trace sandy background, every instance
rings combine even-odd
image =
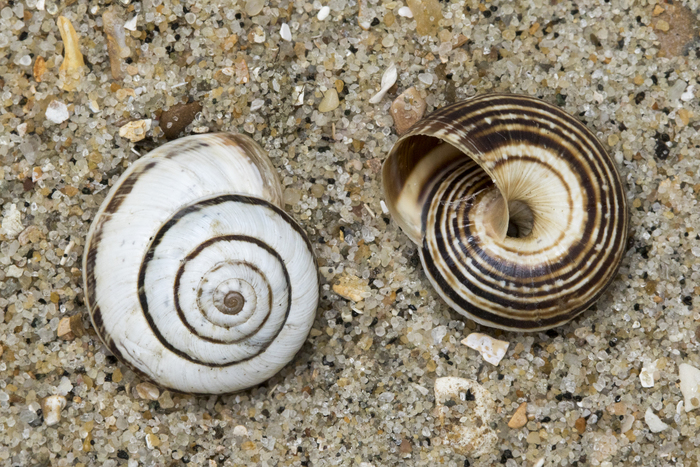
[[[698,152],[698,2],[625,1],[422,2],[435,10],[406,16],[402,1],[263,2],[167,1],[120,2],[29,0],[1,0],[0,5],[0,188],[2,203],[0,263],[0,464],[9,466],[274,465],[499,465],[514,466],[655,465],[696,466],[700,461],[700,412],[684,410],[678,368],[683,362],[700,369],[697,296],[700,243]],[[268,151],[284,185],[286,206],[311,238],[321,267],[322,299],[310,338],[291,364],[264,385],[233,396],[197,398],[156,390],[110,356],[91,328],[84,303],[80,260],[89,224],[109,188],[131,162],[181,131],[183,135],[214,130],[248,133]],[[505,91],[538,96],[576,116],[599,137],[618,164],[632,210],[629,247],[617,279],[596,306],[566,326],[541,334],[504,333],[482,328],[452,312],[434,292],[422,272],[415,247],[382,210],[379,168],[397,136],[389,110],[392,100],[412,86],[426,103],[427,111],[486,91]],[[435,380],[448,375],[479,383],[476,400],[457,401],[442,419],[435,405]],[[506,356],[496,367],[459,342],[474,329],[511,343]],[[378,103],[370,103],[390,65],[397,66],[398,80]],[[360,296],[358,301],[339,296],[332,287],[349,283]],[[520,428],[506,425],[523,402]],[[645,365],[653,381],[653,387],[642,387],[640,375]],[[322,6],[330,7],[326,19],[317,19]],[[454,444],[473,435],[460,449]]]

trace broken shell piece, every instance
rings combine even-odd
[[[499,364],[502,359],[506,354],[509,344],[508,342],[494,339],[487,335],[480,333],[472,333],[460,342],[468,347],[480,352],[485,361],[495,366]]]
[[[410,8],[406,6],[399,8],[398,12],[399,16],[410,18],[413,18],[413,14]]]
[[[321,21],[325,20],[329,15],[330,13],[330,8],[327,6],[323,6],[319,11],[317,17],[318,20]]]
[[[124,23],[124,28],[131,31],[136,31],[137,29],[137,23],[138,17],[139,16],[135,15],[133,17]]]
[[[123,74],[121,67],[123,60],[122,51],[127,48],[125,40],[124,22],[121,15],[114,6],[106,10],[102,15],[103,21],[103,29],[106,36],[108,52],[110,63],[111,74],[114,79],[123,79]]]
[[[122,126],[119,130],[119,135],[133,142],[136,142],[144,139],[148,130],[150,129],[151,119],[144,119],[130,122]]]
[[[52,100],[49,104],[45,113],[46,118],[53,123],[59,124],[69,119],[70,115],[68,108],[64,103],[56,100]]]
[[[398,73],[395,64],[392,64],[384,73],[381,80],[381,90],[368,101],[373,104],[379,103],[388,91],[396,82],[398,77]]]
[[[160,393],[159,389],[154,385],[148,382],[144,382],[136,385],[135,389],[139,397],[143,399],[150,400],[158,400]]]
[[[372,13],[368,6],[368,0],[358,0],[358,8],[359,6],[358,15],[358,24],[362,30],[369,30],[371,26],[373,19]]]
[[[669,425],[662,421],[653,411],[650,406],[646,411],[644,417],[647,424],[651,432],[658,433],[665,430],[669,428]]]
[[[363,300],[363,295],[365,292],[366,282],[359,278],[354,276],[347,276],[340,279],[339,283],[332,286],[332,288],[335,293],[348,300],[358,302]]]
[[[280,32],[281,38],[285,40],[286,41],[291,41],[292,39],[291,31],[288,24],[287,23],[283,23],[281,27]]]
[[[494,418],[495,406],[491,394],[479,384],[473,381],[454,377],[445,377],[436,379],[434,388],[437,415],[442,426],[441,434],[443,444],[452,447],[455,452],[466,455],[480,456],[494,451],[498,437],[490,425]]]
[[[5,214],[0,224],[6,236],[10,238],[14,238],[18,236],[24,229],[22,222],[21,212],[17,209],[16,204],[12,204]]]
[[[245,58],[241,57],[234,63],[235,73],[235,80],[236,84],[244,84],[248,83],[249,79],[249,70],[246,63]]]
[[[301,85],[296,85],[294,89],[293,97],[294,103],[295,106],[299,106],[303,105],[304,101],[305,89],[303,84]]]
[[[75,89],[80,81],[82,68],[84,65],[83,55],[80,51],[79,41],[79,37],[70,21],[65,16],[58,16],[57,23],[64,47],[64,60],[59,69],[60,78],[63,80],[63,89],[67,91],[71,91]]]
[[[415,87],[411,87],[403,92],[400,96],[395,99],[391,106],[390,110],[396,129],[398,135],[402,135],[408,131],[412,126],[422,118],[426,109],[426,102],[421,96],[419,91]]]
[[[642,387],[647,388],[653,387],[655,382],[655,375],[658,371],[656,365],[658,361],[658,360],[652,362],[646,362],[643,367],[641,371],[639,376]]]
[[[52,426],[58,423],[61,418],[61,411],[66,407],[66,398],[59,395],[54,395],[45,398],[42,402],[42,410],[45,424],[48,426]]]
[[[700,370],[688,364],[682,363],[679,367],[680,389],[684,397],[685,411],[688,412],[697,408],[700,407]]]
[[[622,421],[620,429],[620,433],[623,434],[630,430],[632,427],[635,420],[635,417],[632,415],[625,415]]]

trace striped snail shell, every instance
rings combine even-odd
[[[555,107],[535,98],[504,94],[489,94],[444,107],[419,122],[395,144],[384,164],[382,176],[387,205],[395,221],[420,248],[421,260],[429,280],[445,301],[458,312],[483,325],[509,330],[530,331],[543,330],[565,323],[589,307],[601,294],[616,274],[624,252],[628,227],[626,198],[616,166],[594,135],[576,119]]]
[[[95,216],[87,237],[83,265],[87,304],[93,324],[102,342],[124,363],[168,390],[196,394],[230,393],[254,386],[271,377],[290,361],[305,341],[314,319],[318,301],[318,275],[313,251],[303,231],[282,209],[281,187],[272,165],[263,150],[248,136],[221,133],[186,137],[163,145],[132,164],[118,180]]]

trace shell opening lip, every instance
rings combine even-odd
[[[547,329],[567,322],[594,303],[615,277],[623,255],[628,223],[626,196],[616,165],[597,138],[579,120],[547,102],[526,96],[496,93],[482,95],[446,106],[425,117],[397,140],[384,162],[382,176],[386,206],[394,221],[418,247],[426,275],[441,297],[458,312],[482,324],[509,330],[533,331]]]

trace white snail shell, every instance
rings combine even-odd
[[[83,264],[87,303],[94,327],[104,344],[123,362],[167,389],[194,394],[218,394],[235,392],[262,383],[289,362],[305,341],[314,319],[318,301],[318,275],[313,251],[303,231],[282,209],[281,188],[272,165],[263,150],[247,136],[220,133],[187,137],[165,144],[133,163],[117,182],[95,216],[87,238]]]
[[[532,331],[547,329],[565,323],[589,307],[601,294],[615,276],[624,253],[628,228],[628,216],[626,198],[616,166],[594,135],[579,121],[557,108],[535,98],[504,94],[489,94],[444,107],[419,122],[395,144],[383,166],[383,183],[387,205],[395,221],[419,247],[424,270],[436,290],[451,307],[480,324],[509,330]]]

